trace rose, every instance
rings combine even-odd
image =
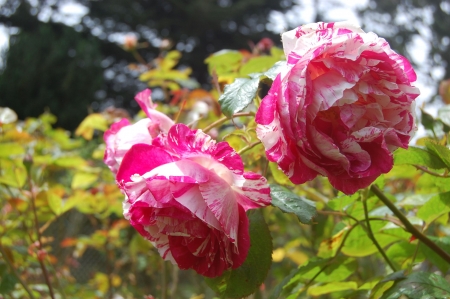
[[[138,143],[151,144],[153,139],[161,132],[167,133],[171,126],[174,124],[172,120],[162,113],[155,110],[156,106],[152,103],[150,90],[146,89],[136,95],[135,99],[148,117],[132,124],[125,118],[113,124],[110,129],[105,132],[104,139],[106,146],[104,161],[111,171],[116,174],[118,170],[123,157],[127,151],[131,148],[131,146]]]
[[[276,163],[294,184],[302,184],[320,175],[327,176],[332,185],[346,194],[350,194],[371,184],[380,174],[389,172],[393,165],[392,152],[399,147],[406,148],[415,127],[413,112],[413,100],[419,95],[419,91],[411,83],[416,80],[416,75],[407,59],[391,50],[387,42],[373,33],[366,33],[356,26],[345,22],[337,23],[318,23],[301,26],[282,35],[283,47],[288,62],[274,81],[267,95],[263,100],[256,116],[257,128],[257,135],[264,145],[268,159]]]
[[[116,179],[121,189],[126,195],[124,206],[124,216],[139,233],[154,244],[163,258],[176,264],[182,269],[192,268],[200,274],[209,277],[219,276],[227,269],[239,267],[245,261],[250,245],[247,217],[245,211],[271,204],[270,190],[264,177],[258,174],[243,171],[243,163],[239,155],[225,142],[217,143],[200,130],[192,130],[182,123],[171,127],[167,134],[161,134],[153,140],[151,144],[134,144],[123,157]]]

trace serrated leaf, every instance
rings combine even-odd
[[[358,286],[356,282],[349,281],[351,282],[334,282],[322,285],[317,286],[313,286],[308,289],[307,294],[313,296],[318,296],[335,292],[343,291],[348,290],[355,290],[359,287]]]
[[[432,169],[441,169],[446,167],[445,163],[441,159],[438,155],[425,149],[423,149],[416,147],[409,147],[407,150],[400,148],[394,152],[394,165],[409,164],[417,164],[425,166]]]
[[[411,299],[434,298],[450,298],[450,284],[442,277],[434,273],[422,272],[413,272],[404,279],[400,279],[390,288],[384,293],[381,299],[396,299],[404,295]]]
[[[426,145],[427,149],[431,151],[435,154],[445,163],[446,167],[450,169],[450,149],[445,146],[431,142],[427,142]]]
[[[242,78],[237,78],[233,83],[225,86],[224,93],[219,97],[219,102],[222,111],[225,116],[230,117],[234,114],[241,111],[247,107],[252,101],[256,95],[257,90],[259,85],[259,79],[257,78],[252,79]]]
[[[417,217],[421,218],[428,224],[429,224],[443,214],[450,212],[450,192],[444,192],[446,193],[441,193],[434,196],[419,209],[417,213]]]
[[[252,210],[247,212],[250,224],[249,229],[251,245],[246,259],[240,267],[224,273],[221,277],[213,278],[205,278],[206,283],[215,291],[218,292],[221,298],[241,298],[250,295],[262,284],[266,277],[272,261],[272,242],[269,230],[262,214],[261,210]]]
[[[450,105],[446,105],[438,110],[438,117],[445,125],[450,126]]]
[[[272,205],[277,207],[286,213],[292,213],[296,215],[300,222],[307,224],[311,224],[312,220],[317,214],[315,203],[302,197],[295,194],[286,188],[275,184],[270,185],[272,201]]]

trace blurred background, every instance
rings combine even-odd
[[[28,245],[25,232],[31,228],[28,201],[22,189],[25,184],[26,172],[22,162],[25,148],[34,150],[34,185],[40,188],[36,199],[44,238],[57,288],[69,298],[154,298],[143,294],[171,294],[170,298],[210,298],[214,296],[201,277],[192,271],[181,271],[162,260],[154,248],[134,231],[122,217],[122,195],[115,185],[115,179],[103,163],[104,144],[100,132],[107,129],[106,121],[98,125],[100,114],[91,114],[81,133],[85,140],[70,138],[70,134],[89,113],[106,111],[116,117],[125,117],[140,110],[133,98],[135,94],[152,84],[153,99],[168,104],[158,106],[179,117],[177,104],[189,110],[189,100],[200,102],[217,108],[217,91],[213,97],[214,81],[204,59],[223,49],[244,50],[237,56],[240,62],[245,55],[255,57],[274,46],[281,47],[280,33],[309,22],[350,20],[388,40],[392,48],[408,58],[416,69],[421,94],[417,102],[418,113],[421,108],[433,115],[444,105],[442,97],[450,104],[450,80],[442,86],[440,98],[439,83],[450,77],[450,0],[280,0],[0,0],[0,107],[9,107],[17,113],[19,118],[36,117],[16,125],[15,120],[1,129],[5,143],[0,142],[0,162],[7,171],[0,174],[0,227],[11,240],[7,245],[3,235],[3,248],[12,248],[22,275],[39,292],[46,293],[39,266],[33,256],[34,242]],[[269,294],[294,268],[305,263],[328,236],[343,229],[335,216],[320,215],[315,226],[291,225],[298,222],[294,216],[282,213],[276,209],[267,208],[265,215],[274,239],[273,267],[265,283],[253,298],[268,298]],[[319,179],[303,186],[297,186],[296,192],[322,204],[336,195],[324,178]],[[418,178],[414,169],[394,171],[389,179],[401,177],[390,185],[394,191],[411,193]],[[370,265],[383,265],[370,257],[348,271],[363,282],[385,271]],[[10,291],[19,294],[15,298],[28,297],[11,283],[6,292],[4,261],[0,260],[0,295]],[[246,165],[262,172],[261,150],[246,151]],[[273,163],[269,171],[277,183],[289,184]],[[165,78],[150,77],[151,71],[164,63],[167,71]],[[419,187],[425,193],[436,192],[433,180],[424,180]],[[210,112],[202,121],[202,128],[218,118],[219,111]],[[435,121],[422,115],[422,120],[436,137]],[[238,135],[226,139],[236,148],[246,145]],[[22,172],[21,182],[5,181],[8,175],[14,178]],[[282,50],[275,50],[265,57],[272,60]],[[439,129],[442,135],[450,130],[441,123]],[[442,180],[441,186],[446,189],[449,182]],[[184,89],[192,91],[189,96],[183,95]],[[157,86],[171,81],[176,85]],[[360,292],[351,298],[364,298]],[[417,135],[426,132],[422,125]],[[187,100],[186,108],[182,105],[184,96]],[[224,127],[223,134],[231,135],[229,131]],[[112,106],[125,109],[106,109]],[[413,254],[407,251],[405,259]],[[246,133],[241,136],[254,138]]]
[[[134,94],[146,87],[146,83],[138,81],[139,69],[129,68],[130,64],[137,62],[136,57],[123,49],[127,39],[135,38],[142,47],[137,51],[145,61],[150,62],[163,50],[175,49],[183,53],[178,68],[192,67],[192,78],[205,88],[211,81],[204,61],[210,54],[223,49],[250,49],[264,37],[270,38],[276,45],[281,46],[279,34],[302,24],[318,21],[333,21],[350,20],[360,24],[365,31],[373,31],[388,40],[392,48],[409,58],[415,66],[419,76],[418,87],[423,91],[417,105],[427,101],[432,103],[426,107],[432,112],[440,101],[433,101],[433,96],[437,94],[437,82],[450,76],[449,30],[450,26],[450,0],[387,0],[371,1],[317,0],[143,0],[77,0],[0,0],[0,106],[9,107],[17,112],[20,119],[30,116],[37,116],[48,110],[57,116],[57,125],[72,131],[90,111],[101,111],[112,105],[134,112],[138,109],[133,99]],[[156,99],[163,98],[162,92],[157,89],[153,93]]]

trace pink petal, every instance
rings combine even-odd
[[[174,124],[173,120],[172,120],[164,114],[156,110],[155,111],[156,105],[152,103],[151,94],[151,89],[146,89],[135,96],[135,99],[138,103],[141,108],[146,114],[154,123],[158,124],[162,132],[168,132],[171,126],[175,125]]]
[[[199,185],[199,189],[206,203],[219,222],[226,236],[231,239],[232,242],[237,241],[238,226],[239,222],[237,198],[235,192],[228,183],[211,171],[209,181],[208,181]]]
[[[130,148],[130,149],[125,155],[123,159],[120,167],[117,174],[116,179],[119,182],[127,182],[131,181],[131,177],[135,174],[142,175],[148,172],[157,167],[166,163],[172,162],[174,158],[164,150],[151,145],[143,144],[136,144]]]

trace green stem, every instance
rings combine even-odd
[[[31,174],[29,170],[30,169],[27,169],[27,173],[29,188],[30,188],[31,200],[30,199],[33,214],[34,216],[34,223],[37,237],[38,245],[39,250],[42,250],[43,246],[42,245],[41,236],[38,219],[34,193],[33,187],[33,183],[31,178]],[[38,256],[38,261],[41,267],[43,274],[45,280],[49,290],[50,297],[53,299],[55,299],[55,298],[49,275],[46,267],[43,260],[39,257]]]
[[[222,117],[222,118],[214,122],[205,128],[203,130],[204,133],[206,133],[213,128],[217,126],[219,126],[226,122],[226,121],[230,119],[230,118],[226,117]],[[235,113],[231,118],[237,117],[242,116],[252,116],[255,114],[252,112],[241,112],[239,113]]]
[[[35,299],[35,298],[32,293],[32,292],[27,285],[18,274],[15,269],[13,265],[9,259],[1,244],[0,245],[0,252],[4,258],[14,276],[18,279],[19,282],[28,294],[30,299]]]
[[[376,185],[372,185],[370,189],[399,219],[403,224],[408,232],[409,232],[422,242],[442,258],[448,263],[450,264],[450,255],[442,249],[436,244],[431,240],[423,234],[415,227],[408,220],[397,208],[382,192]]]
[[[388,265],[389,265],[393,272],[396,272],[396,269],[392,262],[389,259],[383,249],[377,241],[375,237],[371,228],[368,212],[367,203],[367,195],[368,191],[367,188],[364,192],[363,190],[364,194],[362,200],[367,228],[367,232],[369,237],[377,248],[380,253]]]
[[[239,156],[240,155],[246,151],[250,150],[251,149],[259,144],[263,143],[259,140],[257,141],[256,141],[244,147],[240,150],[238,152]]]
[[[420,170],[433,176],[444,178],[449,178],[450,176],[448,173],[445,173],[441,174],[428,170],[427,168],[420,165],[413,164],[413,166]]]

